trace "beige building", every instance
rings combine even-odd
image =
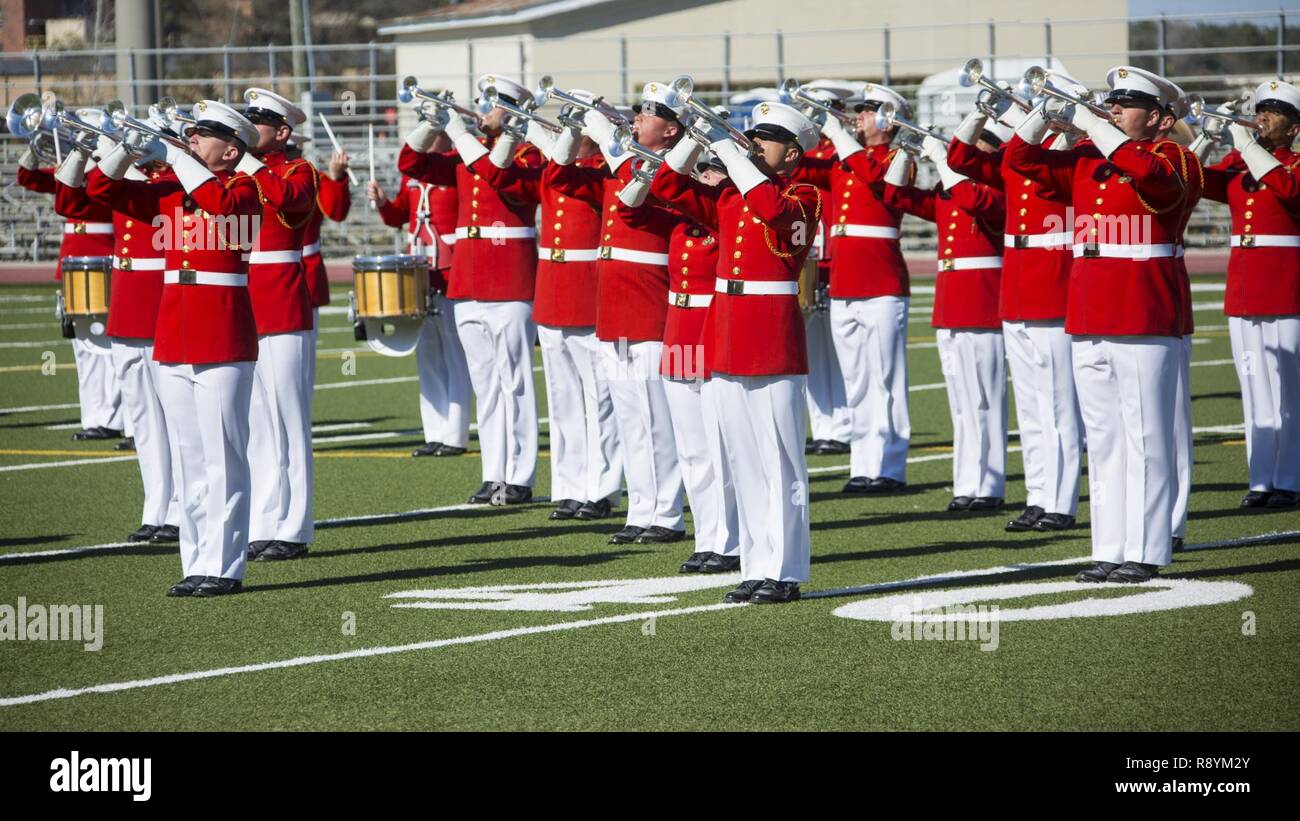
[[[960,64],[970,57],[1058,58],[1082,81],[1100,85],[1107,68],[1128,59],[1127,0],[1096,0],[1086,7],[1090,22],[1046,23],[1043,4],[1026,0],[993,0],[976,4],[963,0],[819,0],[810,3],[779,0],[470,0],[416,17],[393,20],[380,27],[379,34],[395,39],[397,73],[417,75],[425,87],[447,87],[466,100],[471,76],[490,71],[512,76],[532,88],[541,74],[553,74],[561,87],[588,88],[610,96],[634,95],[643,83],[691,73],[701,90],[730,91],[773,85],[783,77],[884,80],[909,91],[925,77]]]

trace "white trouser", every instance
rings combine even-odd
[[[183,577],[206,576],[240,579],[244,578],[250,510],[250,468],[248,460],[249,410],[255,367],[251,361],[202,366],[160,365],[158,386],[169,438],[176,454],[176,479],[181,493],[180,550]]]
[[[613,406],[608,384],[598,376],[601,350],[593,327],[557,327],[538,325],[537,330],[544,366],[547,398],[552,500],[596,501],[607,499],[616,505],[621,491],[622,461]]]
[[[809,366],[807,400],[812,439],[849,442],[852,437],[852,416],[845,397],[845,385],[832,337],[830,310],[816,310],[805,320]]]
[[[433,302],[437,312],[426,315],[420,329],[420,335],[416,350],[416,361],[419,383],[419,407],[425,441],[463,448],[468,446],[470,418],[473,396],[469,373],[451,305],[442,295],[436,295]]]
[[[1027,497],[1025,506],[1038,506],[1046,512],[1075,516],[1077,511],[1082,442],[1080,417],[1072,364],[1070,336],[1065,332],[1063,320],[1050,321],[1009,321],[1003,323],[1003,333],[1015,400]]]
[[[483,481],[531,487],[534,481],[538,446],[538,425],[531,355],[535,334],[531,303],[518,301],[488,302],[453,300],[451,304],[477,404],[477,418]]]
[[[164,417],[158,394],[158,365],[152,359],[153,346],[151,340],[116,338],[112,340],[111,356],[115,377],[121,389],[123,414],[130,424],[135,440],[135,447],[143,484],[144,502],[141,523],[154,526],[179,524],[179,501],[174,489],[172,455]]]
[[[128,436],[133,435],[133,431],[127,430],[121,407],[120,387],[116,379],[111,355],[108,350],[80,338],[71,339],[78,379],[81,425],[83,429],[99,427],[122,431]]]
[[[1176,484],[1174,501],[1171,517],[1171,535],[1183,539],[1186,534],[1187,517],[1191,491],[1193,458],[1193,438],[1191,420],[1192,410],[1190,388],[1190,365],[1192,346],[1192,336],[1188,335],[1181,338],[1182,345],[1179,351],[1180,356],[1175,389],[1175,403],[1173,427],[1174,433],[1174,467]]]
[[[810,577],[810,535],[808,474],[804,451],[806,378],[802,375],[774,376],[733,376],[715,373],[704,387],[704,400],[712,405],[720,426],[724,448],[731,468],[736,491],[742,579],[807,582]]]
[[[845,385],[846,401],[851,413],[851,476],[886,477],[905,482],[907,453],[910,437],[906,350],[909,298],[886,296],[867,299],[832,299],[830,313],[834,344]]]
[[[671,417],[659,368],[663,345],[661,341],[617,342],[601,342],[604,353],[604,379],[608,383],[616,419],[628,496],[627,524],[646,528],[658,526],[675,530],[684,530],[682,474],[678,462]]]
[[[947,390],[953,430],[953,496],[1003,498],[1005,493],[1006,427],[1006,389],[1004,341],[1001,330],[959,329],[936,329],[938,349]]]
[[[712,405],[702,400],[702,380],[680,380],[665,377],[663,381],[665,395],[669,406],[678,460],[693,519],[695,548],[696,552],[712,552],[724,555],[736,555],[739,550],[739,531],[734,484],[729,468],[722,464],[723,454],[720,436],[720,427]]]
[[[1246,435],[1246,455],[1251,490],[1262,491],[1282,490],[1300,492],[1300,315],[1272,317],[1229,317],[1229,335],[1241,388]]]
[[[1093,560],[1119,564],[1128,561],[1164,566],[1172,562],[1171,525],[1176,489],[1174,443],[1175,394],[1183,342],[1179,337],[1105,337],[1075,336],[1071,345],[1077,391],[1087,439]]]
[[[304,375],[310,355],[311,331],[261,335],[250,409],[249,460],[252,473],[252,504],[249,537],[253,542],[275,540],[296,543],[309,543],[314,537],[313,510],[313,461],[311,435],[310,400]]]
[[[316,355],[319,339],[319,308],[313,308],[313,326],[309,334],[309,355],[307,359],[305,372],[307,397],[309,405],[313,398],[317,367]]]

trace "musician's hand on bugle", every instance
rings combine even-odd
[[[328,168],[328,173],[331,179],[335,181],[340,181],[347,173],[350,163],[350,156],[341,150],[335,150],[330,157]]]

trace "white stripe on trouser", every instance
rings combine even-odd
[[[311,447],[311,399],[306,395],[305,360],[310,354],[310,330],[261,335],[250,408],[249,459],[252,475],[252,501],[249,541],[277,540],[296,543],[310,543],[314,536],[313,513],[313,459]]]
[[[73,338],[72,345],[78,380],[81,423],[83,429],[98,427],[124,431],[128,437],[134,432],[126,430],[121,405],[120,387],[116,379],[111,358],[108,351],[83,338]]]
[[[806,426],[805,377],[801,375],[773,376],[733,376],[715,373],[704,387],[704,401],[712,404],[721,428],[723,445],[735,483],[738,520],[741,531],[741,569],[744,580],[766,579],[805,582],[810,578],[810,537],[808,483],[804,438]]]
[[[1077,391],[1087,439],[1093,560],[1117,563],[1128,561],[1164,566],[1172,562],[1171,525],[1176,488],[1174,457],[1174,397],[1183,342],[1179,337],[1074,337],[1071,345]]]
[[[441,295],[434,295],[434,304],[438,312],[427,314],[421,326],[416,352],[420,415],[425,441],[463,448],[468,446],[473,395],[468,368],[450,303]]]
[[[305,373],[307,402],[312,402],[316,375],[316,354],[319,338],[319,307],[313,307],[313,325],[309,335],[309,354],[306,364]]]
[[[697,552],[712,552],[724,555],[736,555],[740,549],[734,483],[728,467],[719,473],[723,456],[719,426],[713,408],[702,400],[701,391],[702,381],[664,378],[663,385],[671,416],[678,461],[693,519],[695,548]]]
[[[812,439],[850,442],[852,429],[852,416],[845,398],[845,384],[832,338],[830,312],[826,310],[816,310],[805,320],[808,354],[807,401]]]
[[[136,453],[142,480],[144,499],[141,523],[148,525],[179,525],[179,501],[174,490],[173,479],[172,453],[162,408],[158,395],[158,365],[152,359],[152,340],[113,339],[111,357],[115,375],[121,388],[123,415],[128,420],[134,435]]]
[[[618,342],[603,341],[604,378],[609,385],[624,462],[624,471],[628,496],[627,524],[646,528],[657,526],[678,530],[684,529],[683,504],[683,485],[669,410],[659,369],[663,345],[661,341]]]
[[[176,460],[175,467],[181,502],[180,531],[180,552],[183,576],[207,576],[242,579],[244,575],[250,516],[249,409],[255,366],[251,361],[202,366],[159,365],[159,396]]]
[[[1061,320],[1051,321],[1009,321],[1003,323],[1003,333],[1015,400],[1028,506],[1037,506],[1048,512],[1073,516],[1077,514],[1082,444],[1082,422],[1080,418],[1071,357],[1071,341]]]
[[[1241,388],[1246,435],[1246,452],[1250,489],[1260,491],[1285,490],[1300,493],[1300,315],[1273,317],[1229,317],[1229,334]]]
[[[953,432],[953,496],[1003,498],[1005,493],[1006,416],[1005,348],[1001,330],[938,328],[936,334],[939,354],[948,396]]]
[[[552,500],[598,501],[606,498],[616,505],[621,494],[622,460],[609,385],[598,376],[602,353],[593,327],[558,327],[538,325],[537,330],[544,366],[547,401]]]
[[[851,414],[851,444],[850,475],[870,478],[884,477],[906,481],[906,460],[910,437],[910,422],[908,404],[906,344],[909,297],[884,296],[867,299],[831,299],[830,318],[834,345],[844,380],[846,402]]]
[[[1175,401],[1173,422],[1174,438],[1174,471],[1176,483],[1173,507],[1171,515],[1171,535],[1182,538],[1186,536],[1187,517],[1192,483],[1193,457],[1193,438],[1191,420],[1192,409],[1190,390],[1190,365],[1192,346],[1192,335],[1182,336],[1175,391]]]
[[[453,300],[451,304],[477,404],[477,418],[483,481],[531,487],[534,482],[537,455],[538,427],[535,391],[531,368],[531,356],[535,335],[531,303],[519,301],[485,302]]]

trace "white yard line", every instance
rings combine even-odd
[[[65,403],[61,404],[38,405],[9,408],[0,409],[0,415],[66,409],[79,408],[79,403]]]
[[[137,457],[133,454],[128,456],[107,457],[51,462],[44,462],[14,465],[0,467],[0,472],[10,472],[49,468],[118,462],[130,460],[134,461]]]

